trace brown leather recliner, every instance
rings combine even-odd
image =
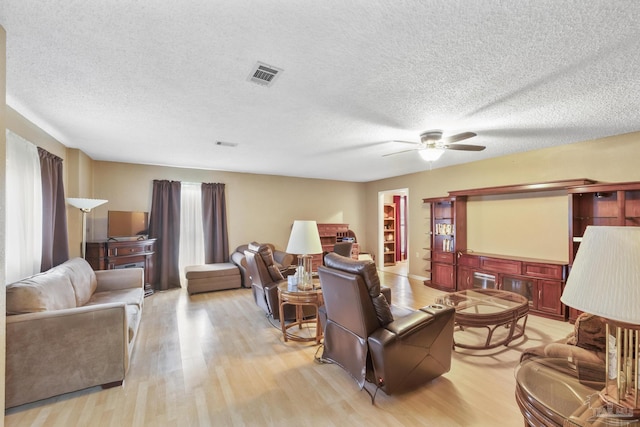
[[[380,290],[380,283],[375,264],[371,261],[357,261],[331,253],[325,256],[325,265],[318,268],[325,303],[324,336],[324,348],[322,360],[338,364],[354,378],[362,390],[367,380],[388,394],[411,389],[450,371],[455,309],[438,305],[432,305],[416,310],[390,306]]]
[[[353,242],[339,242],[334,245],[333,252],[343,256],[346,257],[351,257],[352,248],[353,246]]]
[[[247,271],[247,263],[244,251],[248,249],[250,245],[255,248],[260,246],[261,244],[256,242],[252,242],[249,244],[238,246],[234,252],[230,256],[231,261],[238,266],[242,280],[242,287],[251,288],[251,280]],[[284,252],[276,249],[274,245],[270,243],[263,243],[271,249],[273,256],[274,262],[281,272],[293,271],[291,268],[293,264],[297,263],[297,259],[295,255]]]
[[[248,245],[248,249],[245,250],[245,254],[247,266],[247,272],[250,278],[252,291],[256,304],[264,310],[267,315],[272,316],[274,320],[279,320],[279,306],[278,285],[286,281],[283,276],[274,260],[273,254],[270,245],[266,244],[260,244],[257,246],[252,243]],[[291,320],[295,319],[295,307],[291,305],[285,305],[284,310],[284,314],[285,320]],[[303,313],[307,313],[307,307],[303,307]]]

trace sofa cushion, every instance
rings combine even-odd
[[[75,293],[76,305],[81,306],[85,305],[90,299],[96,290],[97,282],[95,272],[87,261],[81,258],[73,258],[55,268],[65,269],[70,278]]]
[[[237,276],[239,272],[237,265],[233,263],[211,263],[213,264],[194,265],[186,266],[184,269],[186,279],[198,279],[229,276]]]
[[[144,290],[141,288],[127,288],[125,289],[119,289],[110,291],[98,292],[95,293],[86,305],[88,306],[101,304],[116,303],[124,303],[128,305],[135,305],[139,306],[142,305],[144,298]]]
[[[55,268],[45,272],[29,277],[8,285],[6,288],[6,311],[8,315],[38,312],[50,310],[58,310],[72,308],[76,307],[76,300],[75,293],[70,278],[64,269]]]

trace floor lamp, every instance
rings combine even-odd
[[[108,200],[99,199],[79,198],[67,198],[66,200],[68,204],[80,209],[82,212],[82,259],[86,258],[86,215],[94,208],[108,202]]]
[[[318,254],[323,252],[316,221],[295,220],[291,232],[286,252],[293,254],[298,254],[298,288],[302,290],[308,290],[313,289],[312,278],[312,258],[311,254]]]
[[[628,226],[588,226],[583,236],[564,290],[561,299],[564,304],[579,310],[602,317],[606,322],[606,385],[599,395],[605,403],[609,405],[617,416],[640,417],[639,393],[640,369],[639,347],[640,343],[640,227]]]

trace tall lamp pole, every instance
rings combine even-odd
[[[79,198],[67,198],[66,200],[70,205],[80,209],[82,213],[82,259],[86,258],[86,215],[94,208],[108,202],[108,200],[99,199]]]

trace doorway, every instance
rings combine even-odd
[[[379,216],[378,237],[378,269],[382,271],[404,276],[408,276],[409,268],[409,263],[408,250],[409,246],[408,219],[408,188],[384,191],[379,192],[378,207]]]

